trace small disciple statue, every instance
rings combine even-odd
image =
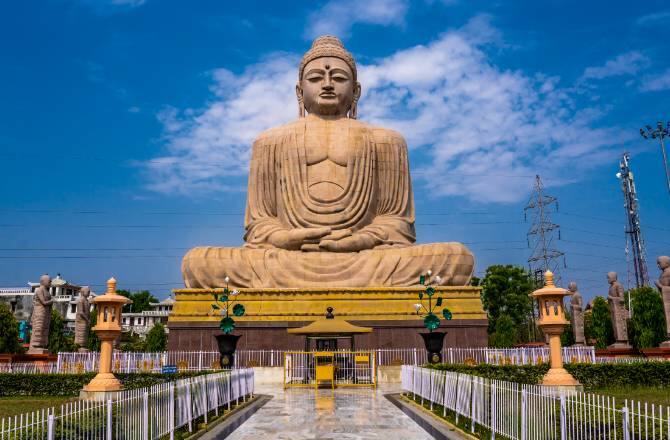
[[[398,132],[359,121],[357,108],[361,92],[355,60],[337,37],[323,36],[316,39],[300,61],[296,90],[300,118],[285,125],[267,130],[257,137],[252,147],[245,219],[244,247],[200,247],[189,250],[182,261],[182,274],[187,288],[217,288],[225,285],[224,278],[229,275],[232,287],[257,288],[412,286],[427,269],[441,276],[440,285],[467,286],[473,272],[474,258],[471,252],[461,243],[437,243],[416,245],[414,205],[406,141]]]
[[[91,308],[89,300],[90,293],[90,289],[87,285],[81,288],[79,294],[79,298],[76,305],[75,330],[75,335],[74,342],[80,347],[78,351],[82,352],[87,351],[88,336],[90,321],[90,308]]]
[[[666,348],[670,348],[670,256],[659,256],[657,259],[657,263],[658,267],[662,272],[659,278],[655,283],[656,286],[662,296],[664,307],[666,322],[666,326],[667,340],[661,343],[659,347]]]
[[[40,276],[40,285],[35,289],[33,300],[33,309],[31,319],[32,335],[31,333],[30,345],[27,354],[48,354],[49,330],[50,325],[53,300],[49,291],[51,284],[51,279],[47,274]]]
[[[627,323],[629,316],[628,312],[624,304],[624,287],[618,282],[616,272],[608,272],[607,277],[610,286],[608,296],[608,302],[610,306],[610,310],[615,339],[615,343],[609,346],[609,348],[631,348],[628,342]]]
[[[572,293],[571,300],[572,322],[572,326],[574,338],[574,345],[585,345],[584,322],[582,303],[582,297],[578,290],[577,284],[574,282],[570,282],[567,289]]]

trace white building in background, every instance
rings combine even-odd
[[[150,309],[139,313],[130,313],[124,312],[122,315],[122,331],[127,332],[134,333],[144,337],[156,323],[167,324],[169,314],[172,310],[175,300],[168,298],[157,303],[150,303]],[[169,331],[166,326],[166,333]]]
[[[74,331],[74,326],[76,314],[76,305],[80,291],[82,286],[73,284],[62,278],[59,273],[52,281],[50,293],[54,302],[53,306],[60,314],[64,318],[66,331]],[[34,293],[37,287],[39,287],[39,282],[28,282],[29,287],[25,288],[20,287],[14,288],[0,288],[0,302],[7,304],[17,320],[29,323],[32,314]],[[92,291],[90,299],[96,296]]]

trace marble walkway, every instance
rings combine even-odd
[[[320,390],[316,392],[312,389],[290,389],[284,390],[279,386],[256,387],[259,394],[271,394],[273,398],[230,435],[227,439],[234,440],[287,439],[351,440],[355,439],[414,440],[433,439],[430,435],[383,396],[397,390],[386,388],[373,390],[364,388],[354,389]]]

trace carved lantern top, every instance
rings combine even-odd
[[[117,331],[121,332],[121,309],[126,304],[132,303],[132,300],[116,293],[116,280],[112,277],[107,282],[107,291],[102,295],[95,297],[92,301],[97,307],[97,322],[93,330]]]
[[[532,296],[537,299],[540,313],[538,324],[540,327],[552,325],[565,325],[569,324],[565,317],[563,302],[563,297],[573,295],[569,290],[555,286],[553,279],[553,274],[550,270],[544,273],[545,282],[545,286],[533,292]]]

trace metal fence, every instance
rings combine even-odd
[[[284,387],[301,386],[318,386],[321,380],[327,381],[329,386],[336,387],[376,387],[376,364],[374,351],[366,351],[302,352],[286,352],[284,360]]]
[[[670,439],[670,407],[625,400],[621,404],[613,397],[584,393],[561,392],[554,388],[495,380],[452,372],[439,371],[413,366],[403,366],[401,376],[403,390],[433,411],[438,411],[445,417],[450,417],[473,432],[489,431],[491,438],[499,437],[517,440],[617,439],[626,440],[644,439],[665,440]]]
[[[174,439],[175,430],[182,428],[192,432],[197,420],[207,423],[209,417],[214,416],[254,394],[254,374],[252,369],[241,369],[189,378],[145,388],[120,392],[115,398],[105,401],[79,400],[63,404],[58,410],[54,407],[0,420],[0,440],[11,439],[74,439],[107,440],[116,439],[122,440],[170,438]]]

